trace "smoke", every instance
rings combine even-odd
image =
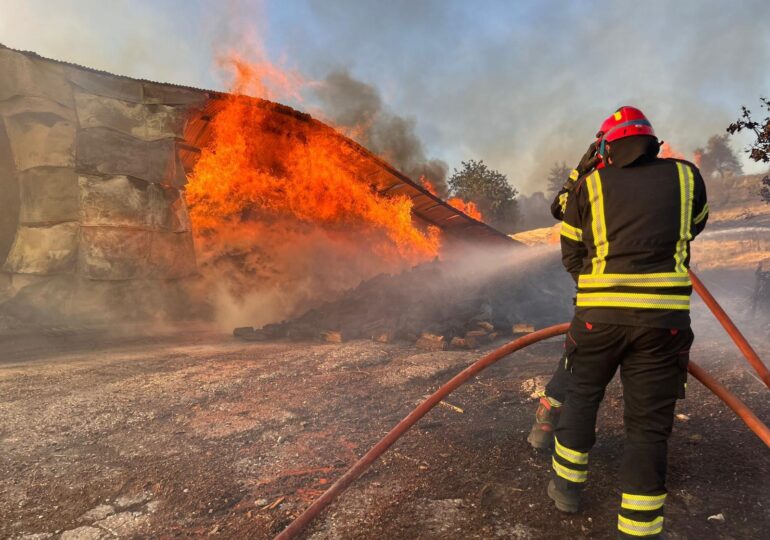
[[[383,158],[409,177],[416,180],[423,176],[433,184],[439,196],[446,197],[448,193],[446,178],[448,167],[444,161],[436,159],[428,159],[422,142],[416,132],[414,119],[397,115],[386,107],[378,90],[373,86],[353,78],[346,69],[331,71],[315,88],[315,94],[321,104],[322,113],[334,125],[376,154]]]
[[[770,85],[767,67],[770,62],[770,38],[765,25],[770,16],[770,3],[754,0],[728,6],[718,1],[646,2],[510,2],[452,3],[436,1],[371,4],[346,0],[312,2],[315,27],[331,29],[315,38],[316,48],[305,61],[323,64],[334,50],[335,60],[387,91],[389,108],[418,119],[422,140],[431,153],[454,165],[469,158],[480,159],[504,173],[523,194],[546,190],[547,169],[558,161],[574,167],[603,119],[621,104],[638,105],[650,118],[659,136],[687,155],[739,116],[741,104],[754,104]],[[731,143],[738,150],[744,143],[739,137]]]

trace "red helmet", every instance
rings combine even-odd
[[[618,109],[602,123],[600,130],[597,134],[597,139],[600,143],[598,152],[600,156],[604,156],[605,143],[620,139],[626,137],[638,135],[647,135],[655,137],[655,133],[651,124],[642,111],[636,108],[628,106],[623,106]]]

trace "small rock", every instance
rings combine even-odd
[[[155,513],[159,507],[160,505],[160,501],[156,500],[148,502],[145,508],[147,512],[150,513]]]
[[[262,498],[255,500],[255,505],[262,507],[262,506],[266,506],[270,502],[266,499]]]
[[[151,500],[152,496],[149,492],[142,492],[138,494],[127,494],[119,496],[115,500],[115,506],[120,509],[128,508],[129,507],[139,505]]]
[[[724,523],[725,521],[725,517],[722,512],[714,515],[712,515],[707,518],[707,521],[712,522],[720,523]]]
[[[326,342],[333,343],[343,343],[343,337],[341,331],[330,331],[328,332],[321,332],[321,336]]]
[[[425,350],[444,350],[447,344],[443,336],[427,333],[423,333],[420,338],[416,341],[415,346],[418,348]]]
[[[80,521],[91,521],[91,522],[103,519],[111,515],[115,512],[114,508],[110,505],[102,504],[86,512],[77,519]]]
[[[111,537],[109,533],[99,528],[87,526],[83,526],[75,529],[63,532],[60,537],[60,540],[105,540]]]
[[[494,330],[494,326],[490,323],[487,321],[481,321],[477,323],[478,327],[489,332],[495,331]]]
[[[676,418],[682,421],[686,421],[690,420],[690,418],[689,416],[685,414],[679,413],[680,414],[676,414]]]
[[[533,333],[535,330],[534,325],[523,323],[519,323],[512,325],[512,334],[520,334]]]
[[[102,528],[116,536],[121,537],[130,537],[135,536],[138,530],[149,523],[149,518],[138,512],[122,512],[111,516],[103,520],[94,523],[94,525]]]

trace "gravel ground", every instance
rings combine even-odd
[[[123,335],[65,330],[0,336],[0,537],[19,539],[87,539],[169,537],[272,538],[426,395],[478,357],[483,351],[422,352],[407,345],[357,341],[338,344],[300,343],[244,343],[222,335],[192,330],[148,337],[136,329]],[[553,367],[562,347],[559,339],[529,347],[491,368],[446,400],[451,405],[435,408],[308,528],[306,539],[414,538],[605,538],[613,535],[618,498],[617,467],[622,450],[622,395],[617,381],[612,384],[599,417],[599,441],[591,457],[591,480],[580,515],[566,517],[555,510],[544,495],[549,456],[533,451],[525,441],[535,405],[533,393]],[[691,380],[688,398],[681,403],[671,443],[667,527],[673,538],[761,538],[770,529],[769,450],[709,392]],[[765,422],[770,421],[768,392],[749,372],[719,330],[700,332],[692,356],[743,398]],[[770,336],[754,336],[759,354],[770,358]]]

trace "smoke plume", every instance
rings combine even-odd
[[[373,86],[352,77],[348,71],[343,69],[330,72],[316,87],[315,94],[320,102],[323,113],[336,127],[341,128],[350,136],[376,154],[382,157],[409,177],[416,180],[423,176],[434,185],[439,196],[446,197],[448,193],[446,181],[448,166],[444,161],[436,159],[428,159],[423,145],[415,130],[415,120],[395,114],[386,107],[378,90]]]

